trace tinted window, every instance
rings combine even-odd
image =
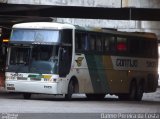
[[[87,48],[84,47],[86,47],[85,42],[86,44],[86,38],[87,40],[86,36],[87,37],[85,33],[83,32],[76,32],[75,37],[75,43],[76,51],[81,51]]]
[[[67,29],[63,30],[62,34],[63,32],[62,37],[62,42],[67,44],[71,44],[72,42],[72,30],[70,29]]]
[[[111,52],[115,52],[116,50],[116,39],[114,37],[110,37],[109,42],[109,51]]]
[[[102,51],[102,36],[100,35],[99,34],[96,38],[96,50],[100,52]]]
[[[132,38],[133,39],[128,39],[129,41],[129,54],[132,56],[141,57],[150,58],[157,57],[157,42],[152,40],[152,39]]]
[[[138,55],[139,53],[139,40],[135,38],[131,39],[129,37],[128,41],[129,39],[129,54],[132,55]]]
[[[90,43],[89,41],[90,48],[90,52],[91,51],[97,50],[95,49],[96,47],[96,35],[91,34],[90,36],[89,34],[89,39]]]
[[[126,52],[127,50],[127,39],[125,38],[117,37],[117,52]]]

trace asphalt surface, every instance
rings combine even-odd
[[[160,117],[160,89],[159,87],[155,93],[150,93],[144,94],[142,101],[119,101],[117,96],[113,96],[107,95],[106,96],[103,100],[88,100],[85,95],[86,94],[77,94],[73,95],[73,100],[71,101],[67,101],[62,97],[60,96],[36,94],[32,95],[31,99],[27,100],[23,99],[22,95],[21,94],[9,93],[1,92],[0,97],[0,119],[54,119],[60,119],[58,118],[65,119],[108,119],[112,117],[115,118],[122,118],[120,119],[127,118],[142,118],[143,117],[147,119],[153,118],[154,119],[159,119]]]

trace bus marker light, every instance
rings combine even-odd
[[[3,39],[3,42],[7,43],[8,41],[9,43],[9,39]]]

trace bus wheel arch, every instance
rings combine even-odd
[[[65,97],[67,100],[71,100],[72,98],[72,94],[74,93],[78,93],[79,91],[79,86],[77,78],[74,76],[69,80],[67,91],[67,95],[66,93]]]
[[[123,94],[123,93],[118,95],[119,99],[122,100],[131,100],[132,101],[136,99],[137,87],[137,80],[138,79],[134,78],[130,81],[129,85],[129,89],[128,87],[129,92],[125,94]]]
[[[74,84],[74,89],[75,87],[74,92],[75,93],[79,93],[79,86],[78,79],[74,76],[69,80],[71,81],[72,80]]]

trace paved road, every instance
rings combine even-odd
[[[20,94],[6,93],[1,93],[0,98],[0,114],[1,112],[0,118],[6,119],[8,117],[13,117],[16,119],[33,119],[31,118],[38,119],[54,119],[58,118],[77,119],[82,119],[80,118],[86,119],[90,118],[91,119],[95,119],[108,118],[108,114],[113,114],[111,115],[115,117],[117,116],[121,116],[117,114],[122,114],[126,113],[129,114],[131,113],[133,115],[128,115],[130,116],[134,116],[133,114],[138,113],[139,113],[143,114],[139,116],[147,116],[145,115],[149,113],[152,115],[148,115],[157,119],[159,119],[160,117],[160,88],[158,88],[157,92],[148,94],[144,94],[143,99],[141,102],[135,101],[119,101],[117,97],[115,96],[109,96],[108,94],[104,100],[87,100],[85,96],[86,95],[80,94],[82,95],[74,95],[72,101],[65,101],[64,99],[60,97],[56,97],[52,95],[40,95],[34,94],[30,100],[24,100]],[[122,116],[126,116],[126,114],[124,115],[120,115]]]

